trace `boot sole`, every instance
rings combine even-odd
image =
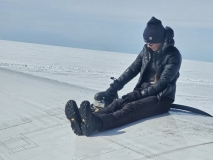
[[[68,120],[70,121],[72,130],[73,130],[76,135],[83,135],[81,128],[81,121],[77,105],[75,102],[76,101],[69,100],[71,101],[68,101],[65,107],[65,114]]]
[[[80,108],[79,110],[82,121],[81,126],[82,131],[85,136],[88,136],[92,134],[93,133],[91,129],[91,128],[88,123],[90,118],[90,111],[92,114],[90,107],[90,105],[88,101],[83,101],[81,104]]]

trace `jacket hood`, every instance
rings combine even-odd
[[[165,37],[164,44],[162,50],[164,50],[171,46],[174,46],[175,44],[174,37],[174,33],[173,29],[167,26],[168,27],[165,27],[166,32]]]

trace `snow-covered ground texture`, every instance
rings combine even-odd
[[[0,40],[0,67],[9,69],[55,80],[79,86],[97,90],[98,91],[103,91],[107,89],[112,81],[109,77],[114,77],[118,78],[132,62],[133,62],[137,55],[131,54],[112,52],[108,52],[92,50],[88,50],[45,45],[25,43]],[[213,115],[213,106],[212,108],[213,100],[213,63],[207,62],[184,60],[184,51],[180,50],[183,56],[183,62],[181,67],[180,76],[177,87],[176,99],[175,103],[185,104],[205,111]],[[120,96],[132,90],[137,82],[137,77],[125,86],[123,90],[119,92]],[[204,52],[201,56],[205,56]]]
[[[109,87],[111,76],[118,77],[133,61],[137,55],[130,54],[96,51],[44,45],[5,41],[0,40],[0,160],[111,160],[115,159],[122,160],[178,160],[182,159],[193,160],[213,160],[213,123],[212,118],[191,113],[172,109],[169,113],[134,122],[108,131],[96,133],[90,137],[80,136],[76,136],[70,128],[70,124],[64,114],[64,106],[69,99],[73,99],[77,101],[78,106],[85,99],[92,101],[95,93],[102,91]],[[183,60],[181,71],[181,76],[178,82],[177,89],[176,103],[185,104],[205,111],[213,115],[212,102],[213,104],[213,76],[213,63]],[[137,80],[137,76],[133,81],[126,85],[119,95],[125,94],[133,89]]]

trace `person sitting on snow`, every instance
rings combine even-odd
[[[112,97],[116,95],[118,91],[122,89],[127,83],[140,73],[139,79],[133,91],[125,95],[120,99],[115,100],[108,106],[96,112],[92,112],[89,101],[83,101],[78,109],[76,102],[73,100],[68,101],[65,107],[65,111],[66,117],[70,120],[72,128],[75,134],[88,136],[97,131],[102,131],[111,129],[148,117],[154,116],[168,112],[172,103],[174,102],[176,90],[176,82],[179,77],[179,72],[182,60],[180,52],[174,45],[174,31],[169,27],[164,28],[160,20],[153,17],[148,22],[143,34],[145,44],[142,50],[135,60],[116,81],[115,80],[105,92],[106,97]]]

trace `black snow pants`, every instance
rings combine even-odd
[[[125,104],[127,105],[122,106],[122,99],[119,99],[112,102],[109,106],[98,111],[99,112],[93,112],[102,120],[103,124],[102,129],[99,131],[102,131],[118,127],[138,120],[149,117],[154,116],[165,113],[169,111],[170,107],[174,100],[170,98],[166,97],[164,97],[159,101],[157,97],[158,96],[152,96],[132,102]]]

